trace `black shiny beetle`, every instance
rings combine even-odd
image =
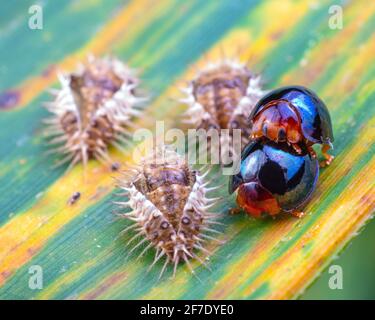
[[[265,213],[273,216],[283,212],[287,212],[299,217],[303,215],[301,209],[307,202],[315,189],[319,173],[319,164],[316,158],[316,154],[312,146],[316,143],[322,144],[322,153],[325,159],[320,166],[330,165],[334,157],[326,152],[332,147],[333,137],[331,119],[327,108],[321,99],[312,91],[302,86],[289,86],[274,90],[267,94],[258,102],[250,115],[252,141],[244,148],[241,158],[240,172],[230,178],[229,193],[237,192],[237,204],[250,215],[258,217]]]
[[[260,217],[262,213],[267,213],[270,215],[276,215],[282,212],[287,212],[299,217],[303,215],[301,209],[308,200],[315,188],[319,173],[319,165],[317,160],[311,157],[309,153],[297,153],[294,148],[285,143],[281,144],[277,144],[271,141],[253,141],[247,145],[243,151],[241,158],[241,164],[239,173],[231,177],[229,188],[229,192],[232,193],[237,190],[237,204],[250,215]]]

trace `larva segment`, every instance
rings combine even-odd
[[[211,237],[203,233],[216,231],[210,228],[210,224],[215,224],[215,214],[208,212],[209,208],[213,207],[218,199],[208,198],[207,194],[210,190],[204,176],[198,171],[194,171],[189,167],[184,158],[173,151],[166,149],[163,156],[155,152],[149,157],[143,160],[141,164],[135,171],[131,179],[120,180],[120,188],[126,191],[129,199],[127,202],[116,202],[123,207],[131,207],[131,212],[120,215],[133,221],[143,238],[131,251],[147,242],[148,244],[142,252],[141,256],[152,247],[156,249],[155,258],[153,265],[163,257],[165,257],[165,265],[162,269],[161,276],[169,263],[173,264],[174,275],[179,262],[186,262],[191,267],[189,260],[193,258],[205,264],[194,251],[206,251],[203,246],[205,241]]]
[[[66,75],[58,74],[61,89],[51,93],[56,97],[54,101],[46,104],[46,108],[54,115],[45,121],[49,126],[46,130],[46,135],[51,138],[50,143],[58,146],[50,152],[58,152],[66,155],[58,164],[70,162],[70,167],[79,162],[85,165],[90,158],[95,158],[107,163],[112,161],[108,155],[108,149],[110,145],[120,148],[129,138],[128,128],[131,124],[132,117],[140,115],[139,107],[145,99],[135,96],[135,90],[140,82],[133,71],[119,60],[113,57],[97,58],[90,56],[86,64],[78,66],[76,72]]]
[[[241,129],[241,145],[243,146],[249,142],[251,132],[248,120],[248,118],[256,103],[265,93],[261,87],[261,79],[259,75],[255,75],[248,69],[246,65],[236,61],[226,59],[221,62],[210,64],[192,80],[187,88],[181,89],[187,96],[180,101],[188,105],[185,122],[199,129],[209,130],[210,129],[229,129],[229,137],[233,137],[233,129]],[[224,136],[220,136],[219,146],[210,145],[211,147],[218,148],[228,146],[230,154],[234,152],[232,144],[227,142],[228,138]]]

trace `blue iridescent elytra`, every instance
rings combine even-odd
[[[281,212],[288,212],[298,216],[301,209],[306,203],[315,189],[317,180],[319,175],[319,166],[318,161],[307,153],[298,154],[294,149],[286,143],[276,143],[271,141],[263,140],[260,140],[249,143],[242,152],[240,171],[239,173],[231,177],[229,188],[230,194],[237,190],[237,203],[249,214],[253,216],[258,217],[265,213],[275,215]]]

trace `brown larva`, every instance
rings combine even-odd
[[[249,141],[251,132],[248,120],[249,115],[256,103],[265,93],[261,87],[261,77],[252,73],[246,65],[234,60],[229,59],[225,59],[220,62],[210,64],[200,72],[196,76],[187,87],[181,90],[187,95],[180,101],[188,105],[185,122],[197,129],[202,129],[206,130],[213,129],[219,130],[224,129],[229,129],[229,138],[233,138],[233,129],[241,129],[241,145],[243,146]],[[223,139],[228,139],[228,135],[220,135],[220,139],[219,143],[222,148],[227,145],[229,146],[228,154],[233,154],[232,145],[230,141],[223,141]]]
[[[175,274],[178,263],[184,261],[194,275],[194,272],[189,260],[193,258],[205,265],[204,261],[197,255],[196,251],[201,251],[209,253],[203,246],[206,240],[218,240],[206,233],[219,233],[215,229],[211,229],[211,224],[221,224],[216,221],[218,215],[207,211],[216,205],[218,198],[207,198],[207,193],[218,187],[209,188],[206,179],[207,171],[204,175],[191,169],[183,157],[169,149],[159,149],[159,151],[144,159],[140,165],[131,171],[131,177],[119,182],[119,187],[126,192],[120,195],[129,197],[127,201],[115,202],[122,207],[130,207],[132,211],[119,215],[135,222],[122,232],[127,232],[133,228],[138,232],[129,240],[128,245],[138,238],[142,238],[131,250],[129,254],[145,243],[147,244],[138,258],[152,248],[156,249],[154,260],[149,269],[165,256],[165,262],[159,277],[161,277],[169,263],[173,264],[173,276]]]
[[[136,97],[134,92],[139,82],[133,71],[119,60],[113,57],[97,58],[90,56],[87,63],[79,66],[76,72],[67,75],[59,74],[61,89],[51,91],[55,97],[54,101],[46,104],[46,108],[54,115],[45,121],[49,126],[46,131],[46,135],[51,138],[50,143],[58,146],[49,152],[56,152],[66,155],[57,165],[70,162],[69,168],[81,161],[85,166],[89,158],[95,158],[106,163],[111,162],[108,152],[108,147],[112,145],[120,149],[122,144],[127,142],[129,138],[128,127],[132,125],[131,120],[132,116],[139,116],[140,112],[138,108],[144,98]]]

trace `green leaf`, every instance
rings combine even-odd
[[[119,0],[105,1],[46,1],[44,7],[44,30],[27,29],[28,9],[32,2],[3,2],[0,17],[0,47],[7,49],[0,51],[0,276],[0,299],[51,299],[151,299],[205,299],[251,299],[294,298],[312,282],[319,273],[358,231],[374,212],[375,68],[372,57],[375,50],[375,3],[367,3],[365,8],[359,1],[343,1],[344,28],[335,30],[328,29],[329,7],[338,1],[320,1],[318,6],[309,6],[310,1],[179,1],[167,0],[157,1],[137,0],[125,4]],[[114,183],[109,169],[94,161],[90,161],[84,181],[81,166],[64,175],[64,168],[51,169],[53,158],[43,155],[47,149],[42,138],[42,120],[47,114],[40,104],[50,99],[45,90],[56,84],[56,70],[71,71],[89,52],[99,56],[112,53],[141,71],[142,87],[152,93],[152,99],[138,125],[153,129],[156,120],[165,120],[169,128],[178,126],[185,107],[169,97],[178,95],[178,85],[193,76],[207,61],[219,59],[222,51],[228,56],[247,60],[254,72],[263,72],[266,89],[288,84],[298,84],[310,87],[319,94],[329,107],[333,122],[335,138],[334,161],[331,166],[321,171],[318,186],[303,218],[283,217],[276,219],[255,220],[243,214],[232,216],[227,212],[236,205],[223,189],[218,193],[227,199],[221,209],[224,214],[221,240],[225,241],[224,246],[210,241],[207,247],[213,253],[209,261],[211,272],[196,261],[193,265],[201,284],[184,265],[180,265],[175,279],[170,279],[171,270],[161,280],[157,279],[162,263],[158,264],[150,273],[145,272],[154,259],[152,251],[136,262],[134,256],[126,258],[127,252],[124,246],[131,233],[119,239],[117,234],[128,225],[127,221],[116,220],[113,215]],[[43,290],[31,290],[28,285],[31,265],[40,265],[43,269]],[[123,162],[131,162],[132,151],[129,147],[126,156],[113,150],[110,155]],[[66,203],[75,191],[81,192],[81,198],[73,206]],[[228,182],[225,176],[218,179],[217,184]]]

